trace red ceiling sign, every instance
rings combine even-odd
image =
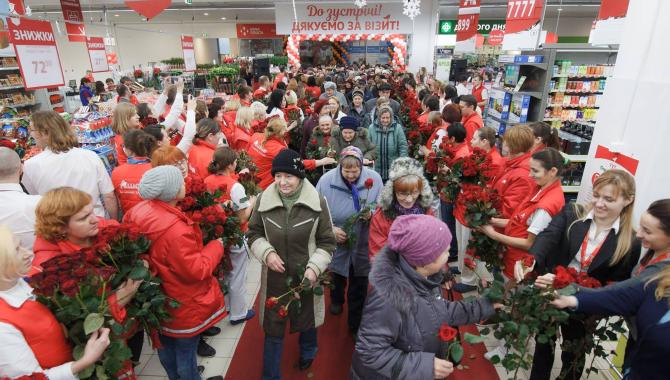
[[[282,38],[276,34],[276,24],[237,24],[237,38],[253,39],[276,38]]]
[[[84,24],[65,22],[66,29],[69,42],[86,42],[85,28]]]
[[[605,20],[609,18],[617,18],[626,16],[629,3],[629,0],[602,0],[602,1],[598,16],[598,20]]]
[[[64,84],[63,72],[53,31],[50,22],[34,20],[23,18],[8,21],[10,41],[13,45],[24,82],[27,90],[59,86]]]
[[[148,19],[152,19],[159,14],[171,4],[171,0],[145,0],[141,1],[125,1],[125,4],[136,12],[142,15]]]
[[[496,46],[501,44],[503,40],[504,36],[504,31],[499,29],[494,29],[489,33],[488,37],[488,41],[489,45]]]
[[[63,16],[66,21],[76,22],[83,23],[83,16],[79,0],[60,0]]]
[[[9,0],[8,2],[10,9],[9,8],[9,13],[15,13],[19,15],[24,15],[25,13],[25,6],[23,2],[23,0]]]

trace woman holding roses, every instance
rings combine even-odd
[[[300,332],[300,352],[299,369],[304,370],[311,366],[317,351],[316,328],[324,322],[324,297],[313,292],[300,298],[300,306],[273,308],[278,296],[287,292],[292,284],[300,284],[306,281],[313,287],[321,274],[327,270],[336,246],[328,203],[305,178],[305,169],[298,153],[289,149],[284,149],[273,158],[271,173],[275,180],[260,194],[252,212],[247,236],[252,254],[263,263],[260,318],[265,335],[263,361],[263,379],[275,380],[281,378],[281,360],[286,322],[284,318],[288,317],[291,323],[290,332]]]
[[[635,194],[635,179],[624,170],[608,170],[599,176],[594,183],[591,203],[581,206],[567,205],[552,220],[545,230],[538,235],[530,250],[536,261],[535,270],[541,274],[553,272],[557,266],[565,266],[586,274],[604,284],[628,279],[639,258],[640,244],[636,239],[632,220]],[[549,379],[554,359],[554,341],[546,344],[536,344],[531,379]],[[563,349],[561,357],[564,364],[561,373],[561,379],[580,379],[583,370],[586,354],[578,349],[572,350]],[[560,327],[566,346],[576,346],[586,333],[582,318],[574,317]],[[538,285],[552,284],[555,277],[552,273],[538,278]]]
[[[395,219],[389,233],[388,242],[373,262],[370,274],[371,292],[367,299],[362,322],[359,330],[349,378],[356,380],[385,379],[413,379],[417,380],[444,379],[454,371],[454,364],[438,356],[438,352],[443,351],[440,337],[451,340],[455,337],[453,330],[439,333],[441,325],[445,323],[451,326],[467,325],[491,317],[494,313],[494,305],[484,297],[469,301],[450,302],[442,297],[441,283],[445,280],[444,269],[448,259],[451,236],[448,226],[437,218],[425,215],[403,215]]]
[[[50,380],[77,380],[77,374],[95,363],[110,344],[109,335],[110,331],[107,327],[93,332],[87,343],[82,357],[77,360],[73,360],[72,348],[68,342],[63,329],[49,309],[36,301],[31,288],[23,278],[27,276],[31,268],[34,255],[31,251],[20,246],[19,241],[6,226],[0,225],[0,342],[0,378],[16,378],[42,372]]]
[[[331,289],[331,299],[330,312],[334,315],[341,315],[345,298],[345,290],[348,281],[347,299],[348,305],[348,325],[351,332],[356,333],[359,327],[368,286],[368,275],[370,267],[368,252],[369,221],[382,187],[381,177],[375,171],[364,166],[364,158],[360,149],[350,146],[343,149],[338,167],[326,173],[318,182],[316,188],[328,203],[333,221],[333,231],[338,244],[330,266],[334,288]]]

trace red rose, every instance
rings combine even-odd
[[[555,277],[553,285],[554,289],[560,289],[564,288],[574,282],[575,282],[575,279],[566,268],[561,266],[557,266],[556,269]]]
[[[523,266],[527,268],[531,268],[534,265],[535,261],[534,257],[530,256],[527,256],[523,258]]]
[[[442,324],[439,330],[438,336],[442,342],[450,342],[454,340],[458,334],[458,330],[446,324]]]
[[[313,138],[310,140],[310,144],[315,146],[318,145],[318,142],[316,138]]]
[[[467,257],[465,258],[464,259],[464,265],[471,270],[475,271],[477,264],[471,258]]]
[[[76,294],[78,290],[78,286],[75,280],[68,280],[63,283],[63,284],[61,288],[62,293],[66,295],[71,297],[75,295]]]
[[[266,309],[270,309],[274,308],[277,304],[278,302],[278,298],[276,297],[271,297],[267,299],[266,298],[265,307]]]
[[[216,217],[213,215],[209,215],[205,218],[207,222],[212,223],[216,222]]]
[[[364,187],[369,190],[374,186],[374,182],[372,178],[368,178],[364,183]]]
[[[214,228],[214,231],[216,235],[222,235],[224,231],[224,227],[220,225],[216,225]]]
[[[278,316],[282,319],[287,317],[288,315],[288,311],[286,307],[287,306],[281,306],[278,311]]]
[[[602,285],[599,280],[596,279],[592,277],[586,276],[584,276],[578,280],[578,284],[583,287],[590,288],[600,288]]]

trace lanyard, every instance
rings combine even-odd
[[[597,255],[605,241],[606,241],[607,237],[604,238],[601,242],[595,249],[587,259],[586,256],[586,252],[588,244],[589,237],[589,233],[588,231],[583,241],[581,246],[580,261],[580,272],[586,273],[591,263]]]
[[[669,258],[670,256],[670,251],[660,255],[655,258],[652,259],[645,263],[643,258],[635,273],[635,275],[637,275],[641,272],[647,267],[649,266],[665,260]]]

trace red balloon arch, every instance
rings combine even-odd
[[[293,34],[289,36],[286,48],[290,66],[300,67],[299,45],[301,41],[318,41],[341,42],[365,40],[388,40],[393,46],[392,64],[395,69],[404,71],[406,67],[405,61],[407,45],[406,41],[403,35],[397,34],[341,34],[337,35],[331,34]]]

